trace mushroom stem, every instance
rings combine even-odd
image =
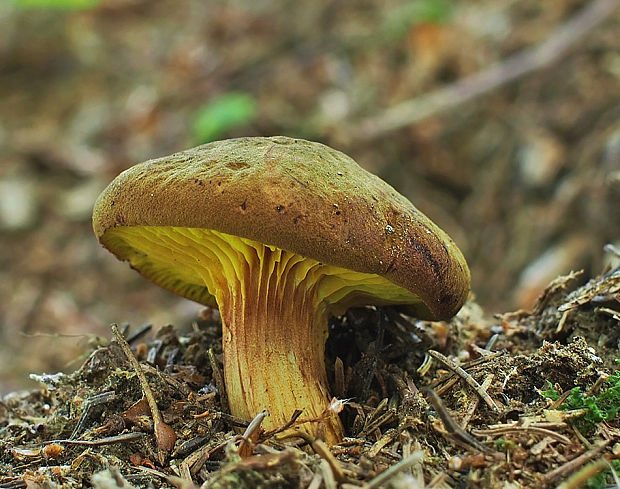
[[[304,418],[321,418],[325,431],[325,438],[328,443],[337,443],[342,439],[343,429],[339,419],[335,414],[325,415],[330,402],[324,360],[324,346],[327,335],[327,314],[324,307],[318,307],[315,303],[315,288],[306,289],[305,284],[295,287],[290,282],[296,278],[270,271],[272,263],[268,257],[262,264],[260,276],[247,280],[244,292],[230,291],[229,299],[220,301],[223,326],[224,373],[231,414],[246,419],[251,419],[264,408],[270,410],[270,417],[263,422],[264,428],[273,428],[283,425],[293,414],[296,409],[302,409]],[[300,429],[315,438],[322,428],[318,422],[303,424]],[[246,297],[254,297],[256,301],[246,301]],[[274,253],[268,249],[266,255]]]

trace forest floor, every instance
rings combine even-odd
[[[620,455],[620,375],[617,370],[620,312],[620,269],[613,269],[577,287],[576,274],[557,278],[548,286],[531,311],[519,311],[488,318],[474,302],[469,302],[451,322],[420,322],[389,309],[354,309],[332,323],[326,351],[328,367],[340,359],[344,367],[344,381],[335,381],[331,367],[331,390],[348,400],[341,413],[347,436],[341,444],[329,447],[320,441],[288,437],[253,429],[248,438],[239,435],[249,424],[231,416],[220,402],[224,388],[221,379],[221,328],[217,310],[206,308],[190,336],[179,336],[172,326],[160,329],[150,341],[143,338],[150,328],[123,328],[154,393],[165,424],[177,435],[172,449],[154,435],[154,423],[137,377],[118,343],[110,342],[85,353],[83,365],[72,374],[35,375],[41,389],[7,395],[0,403],[0,488],[76,488],[91,485],[98,488],[158,487],[253,488],[449,488],[453,487],[506,488],[583,487],[606,487],[615,483],[610,470]]]

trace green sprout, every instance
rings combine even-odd
[[[445,24],[450,22],[453,16],[454,7],[452,3],[446,0],[411,0],[398,7],[393,9],[383,23],[382,27],[383,37],[389,40],[396,40],[401,38],[406,35],[413,26],[430,23],[433,24]]]

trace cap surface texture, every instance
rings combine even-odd
[[[382,276],[420,297],[424,304],[417,311],[420,317],[446,319],[454,315],[463,304],[469,291],[469,271],[461,252],[448,236],[387,183],[363,169],[352,158],[322,144],[284,137],[256,137],[219,141],[135,165],[119,175],[100,196],[95,205],[93,224],[98,239],[107,246],[106,232],[120,226],[169,226],[210,229],[250,239],[339,267]]]

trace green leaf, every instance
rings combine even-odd
[[[546,389],[540,391],[541,395],[553,401],[557,401],[560,397],[560,393],[554,388],[552,383],[546,379],[545,384]]]
[[[194,138],[197,143],[203,143],[215,140],[221,137],[225,132],[238,127],[246,125],[254,119],[257,111],[255,99],[249,94],[243,93],[232,92],[213,99],[208,103],[199,108],[194,118],[193,128]]]
[[[452,3],[446,0],[411,0],[392,10],[387,18],[384,22],[382,28],[384,37],[393,40],[401,38],[415,25],[425,23],[431,23],[440,24],[449,22],[452,18],[453,14],[453,7]]]

